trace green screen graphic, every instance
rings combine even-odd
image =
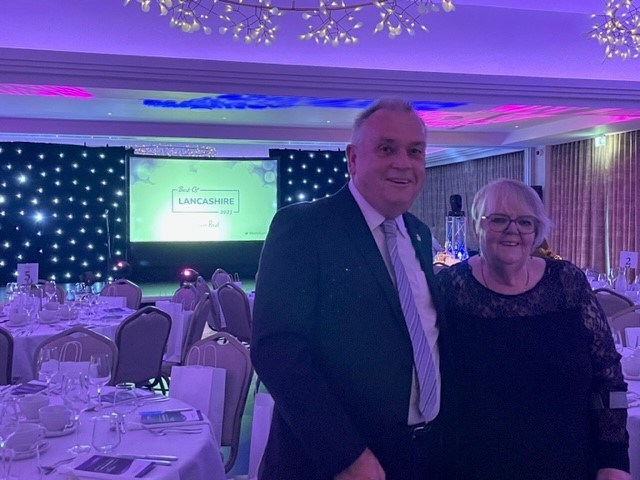
[[[187,159],[140,157],[132,156],[129,167],[130,242],[228,241],[264,240],[270,223],[277,209],[277,162],[273,160],[207,159]]]

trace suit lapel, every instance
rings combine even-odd
[[[396,319],[401,325],[405,324],[397,292],[370,230],[355,200],[345,185],[333,198],[336,204],[337,215],[342,223],[341,230],[349,234],[345,241],[350,243],[359,251],[370,270],[373,277],[394,311]]]

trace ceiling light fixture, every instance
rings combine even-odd
[[[616,56],[623,58],[637,58],[640,54],[640,7],[634,4],[634,0],[606,0],[606,6],[603,14],[593,14],[592,18],[597,19],[597,23],[593,25],[593,29],[588,33],[591,37],[597,39],[605,48],[605,58],[612,58]]]
[[[391,38],[404,33],[414,35],[417,30],[429,31],[423,22],[423,16],[432,11],[438,11],[441,7],[446,13],[454,10],[453,0],[353,0],[349,2],[342,0],[318,0],[315,6],[304,0],[299,3],[295,0],[136,0],[144,12],[148,12],[153,1],[158,4],[161,15],[170,15],[170,26],[177,27],[188,34],[202,29],[207,35],[212,32],[212,24],[215,19],[220,23],[218,31],[221,35],[230,32],[235,40],[241,39],[247,43],[270,45],[274,40],[279,26],[275,22],[276,18],[295,11],[300,14],[307,30],[298,37],[303,40],[312,40],[321,45],[329,44],[334,46],[358,42],[355,31],[364,25],[358,18],[357,12],[372,7],[378,10],[380,20],[375,26],[373,34],[385,29]],[[125,7],[131,0],[124,0]]]

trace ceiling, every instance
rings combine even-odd
[[[188,147],[220,156],[264,156],[270,147],[325,149],[344,148],[353,118],[366,102],[382,95],[398,95],[417,103],[429,131],[428,165],[459,161],[511,150],[567,142],[613,132],[640,129],[640,60],[604,60],[604,48],[586,35],[593,23],[588,14],[603,11],[601,0],[540,0],[533,2],[510,0],[455,0],[455,12],[428,14],[428,31],[389,39],[382,33],[370,36],[372,12],[366,12],[358,44],[337,47],[321,46],[295,39],[297,16],[284,18],[275,43],[268,47],[234,42],[227,36],[184,33],[168,27],[168,19],[152,11],[144,14],[135,1],[124,8],[119,0],[24,0],[3,5],[0,23],[0,141],[30,141],[120,145]]]

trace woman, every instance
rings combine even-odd
[[[547,235],[551,223],[538,196],[533,189],[519,181],[502,179],[486,185],[475,196],[471,212],[480,247],[480,254],[440,272],[438,276],[446,303],[449,342],[453,345],[452,365],[457,385],[453,431],[456,463],[451,479],[532,479],[628,480],[626,409],[609,408],[610,391],[615,399],[625,401],[623,380],[619,360],[605,316],[594,297],[583,273],[569,262],[530,255]]]

